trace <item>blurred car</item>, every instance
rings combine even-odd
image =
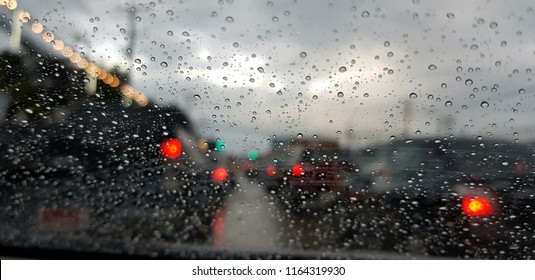
[[[271,180],[270,188],[281,198],[282,202],[292,210],[303,211],[327,210],[345,199],[345,194],[350,185],[353,173],[355,173],[356,165],[347,160],[347,151],[340,148],[336,142],[311,139],[313,140],[302,140],[293,142],[290,147],[290,158],[287,158],[282,161],[284,165],[280,166],[281,170],[273,164],[266,168],[267,175],[276,180],[276,185]]]
[[[46,125],[18,124],[7,123],[1,127],[0,146],[7,152],[2,155],[0,178],[2,184],[3,222],[4,231],[10,227],[18,238],[35,239],[35,236],[54,238],[89,236],[98,240],[147,240],[156,239],[174,242],[209,242],[212,237],[215,215],[222,207],[224,199],[233,187],[232,175],[213,153],[201,153],[188,120],[176,107],[149,106],[145,108],[132,106],[127,108],[116,102],[81,102],[72,112],[66,113],[65,120]]]
[[[419,251],[416,253],[455,256],[470,255],[474,257],[492,256],[504,250],[510,255],[531,253],[534,244],[533,235],[529,230],[535,223],[534,215],[535,200],[533,183],[535,179],[533,172],[534,163],[533,150],[528,146],[500,141],[488,141],[465,139],[416,139],[404,141],[395,141],[387,145],[379,146],[374,148],[375,160],[366,168],[370,171],[367,190],[355,192],[347,213],[348,229],[346,236],[354,246],[371,246],[377,249],[407,251]]]

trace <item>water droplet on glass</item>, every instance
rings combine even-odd
[[[196,99],[201,100],[201,96],[199,94],[195,94],[194,97]]]
[[[385,41],[384,43],[384,47],[389,47],[390,46],[390,42],[389,41]]]
[[[413,92],[414,93],[410,93],[409,96],[410,99],[414,99],[417,98],[417,94]]]
[[[302,133],[298,133],[297,136],[297,138],[302,138],[303,136],[303,134]]]
[[[161,66],[165,68],[169,66],[168,65],[166,62],[161,62],[160,65]]]
[[[507,42],[504,40],[505,41],[501,41],[500,46],[502,47],[506,47],[507,46]]]
[[[483,108],[485,108],[489,107],[489,103],[485,101],[481,102],[480,106]]]
[[[455,15],[454,14],[450,12],[451,13],[447,13],[446,17],[447,15],[447,18],[451,19],[455,18]]]
[[[166,13],[167,15],[172,16],[174,15],[174,12],[171,10],[167,10]]]
[[[443,89],[447,88],[447,84],[446,83],[442,83],[441,85],[441,89],[442,87]]]
[[[371,14],[367,11],[363,11],[361,14],[362,17],[364,18],[368,18],[370,15]]]
[[[306,58],[307,57],[307,53],[305,52],[301,52],[300,55],[301,58]]]
[[[318,96],[316,95],[314,95],[311,97],[315,100],[319,99],[318,98]]]
[[[169,30],[167,33],[168,36],[172,36],[175,34],[173,32]]]
[[[190,35],[187,31],[183,31],[185,32],[182,32],[182,35],[186,37],[189,37]]]
[[[495,64],[496,68],[497,67],[501,66],[501,61],[496,61]]]
[[[342,92],[338,92],[337,95],[337,97],[342,98],[344,97],[344,93]]]
[[[467,79],[465,82],[465,85],[469,85],[468,86],[473,84],[473,81],[471,79]]]
[[[432,64],[428,66],[428,69],[433,71],[434,70],[438,69],[437,68],[436,65]]]
[[[489,25],[491,29],[495,29],[499,26],[498,25],[497,23],[493,21],[493,23],[492,21]]]
[[[235,42],[233,43],[233,47],[238,48],[239,47],[239,43]]]
[[[225,18],[225,21],[229,23],[233,23],[234,22],[234,18],[230,16],[229,16]]]
[[[258,72],[263,73],[264,73],[264,68],[260,67],[257,68]]]
[[[450,101],[446,101],[445,104],[446,107],[451,107],[452,106],[452,102]]]
[[[342,73],[347,71],[346,67],[343,66],[339,68],[339,72],[341,72]]]

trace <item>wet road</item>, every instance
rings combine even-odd
[[[218,247],[231,250],[250,250],[267,251],[281,249],[284,239],[281,233],[283,232],[283,213],[280,208],[271,196],[268,196],[263,188],[255,182],[239,173],[239,185],[235,192],[228,197],[224,211],[225,223],[225,228],[220,240],[215,240]]]
[[[216,247],[232,250],[264,251],[295,250],[324,250],[335,251],[340,231],[336,230],[339,225],[339,220],[335,218],[333,214],[306,214],[300,215],[283,207],[275,197],[267,193],[265,189],[253,179],[238,174],[239,185],[235,192],[227,198],[226,205],[224,210],[225,224],[224,233],[215,240]]]

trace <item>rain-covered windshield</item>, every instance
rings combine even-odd
[[[194,258],[202,256],[226,258],[277,257],[406,258],[458,258],[531,259],[535,257],[535,172],[533,112],[535,42],[530,32],[535,24],[533,1],[305,1],[301,0],[279,1],[226,0],[210,1],[117,1],[0,0],[0,246],[7,249],[63,250],[78,254],[97,253],[159,257]]]

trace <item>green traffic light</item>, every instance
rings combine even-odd
[[[219,151],[224,151],[225,149],[225,142],[221,140],[217,140],[215,147],[216,150]]]
[[[248,152],[248,158],[253,161],[257,160],[259,156],[259,155],[258,151],[254,150],[252,150]]]

